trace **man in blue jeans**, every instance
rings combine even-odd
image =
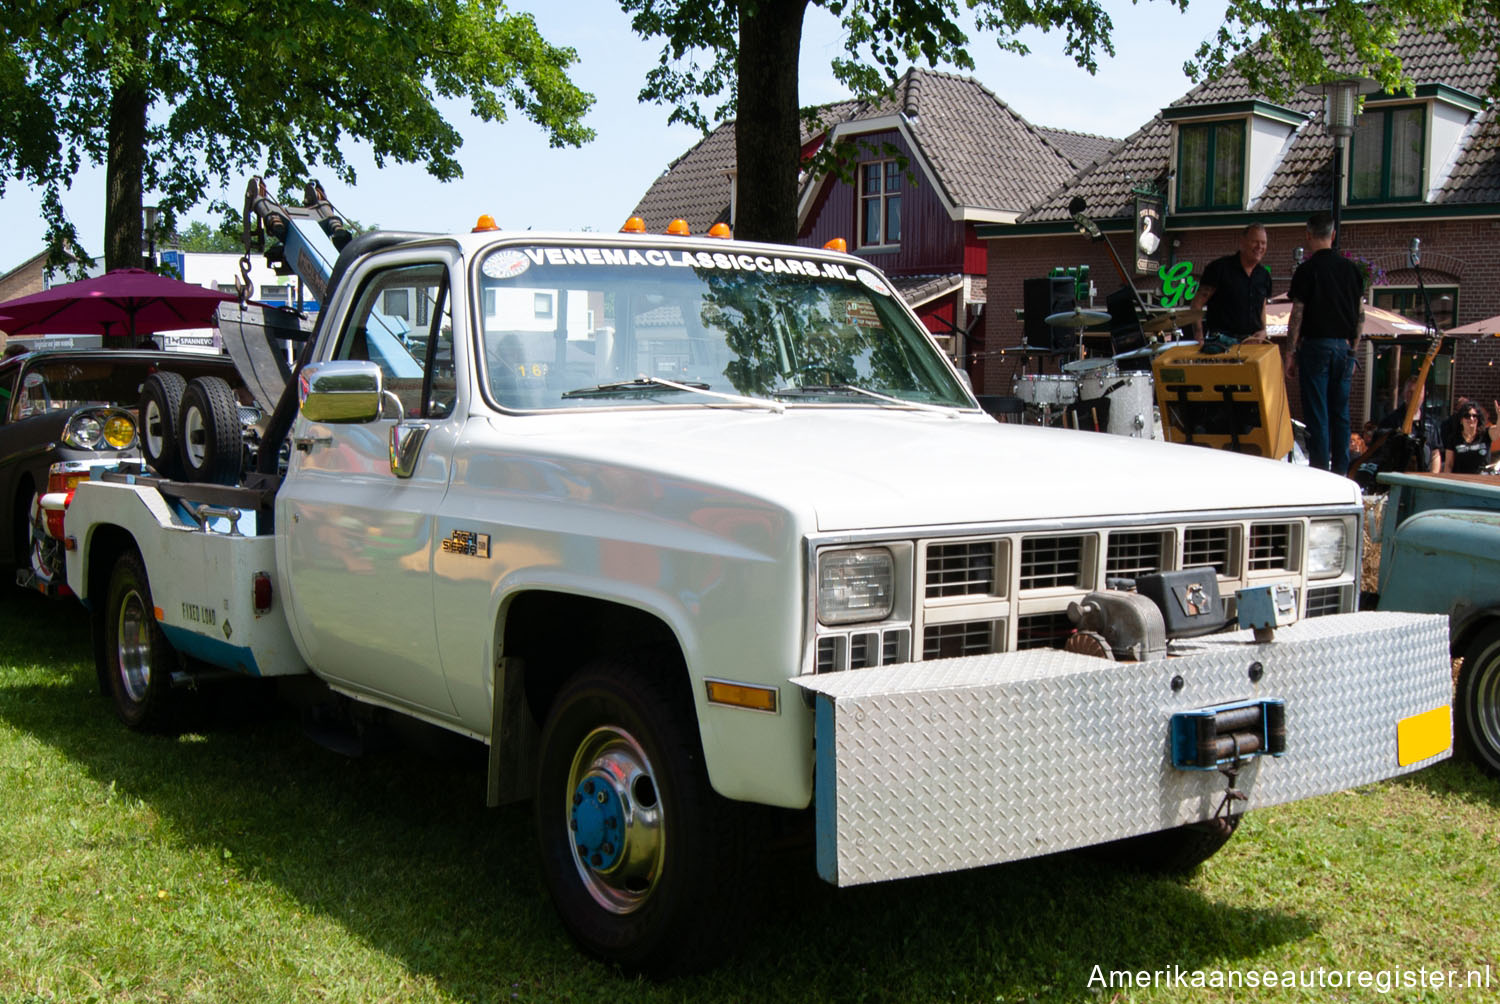
[[[1310,466],[1346,475],[1349,467],[1349,397],[1355,350],[1364,323],[1363,276],[1355,265],[1332,248],[1335,234],[1331,213],[1318,212],[1306,224],[1309,255],[1294,273],[1289,291],[1292,302],[1284,367],[1287,380],[1298,376]]]

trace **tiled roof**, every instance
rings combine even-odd
[[[1080,169],[1106,158],[1120,143],[1119,139],[1041,126],[1037,126],[1037,130],[1041,136],[1058,149]]]
[[[874,102],[845,102],[824,107],[824,122],[829,126],[903,113],[919,155],[925,159],[949,200],[957,206],[1019,212],[1116,144],[1115,139],[1034,127],[975,79],[912,68],[900,81],[890,97]],[[670,166],[652,186],[636,209],[651,230],[660,229],[676,215],[685,218],[695,232],[727,217],[730,194],[729,175],[735,164],[734,124],[722,124]]]
[[[1064,221],[1070,217],[1065,207],[1075,194],[1086,198],[1089,216],[1099,220],[1131,217],[1134,207],[1132,187],[1153,182],[1164,191],[1172,154],[1168,122],[1158,115],[1120,145],[1114,154],[1093,168],[1086,168],[1032,207],[1020,223]],[[1323,126],[1324,112],[1322,96],[1300,92],[1278,105],[1310,117],[1301,126],[1265,188],[1248,208],[1251,213],[1305,213],[1328,208],[1333,141]],[[1408,30],[1393,49],[1408,76],[1417,84],[1443,84],[1474,95],[1483,95],[1496,71],[1497,54],[1484,50],[1467,57],[1438,34]],[[1500,201],[1500,126],[1494,106],[1477,114],[1465,135],[1452,169],[1432,204],[1453,205]],[[1231,72],[1218,80],[1198,85],[1169,106],[1173,109],[1266,98],[1251,92],[1243,77]]]
[[[964,275],[951,273],[939,275],[892,276],[887,278],[910,306],[917,307],[964,285]]]

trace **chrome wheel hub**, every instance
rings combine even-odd
[[[569,836],[577,870],[591,896],[604,908],[619,915],[635,911],[647,900],[659,876],[665,849],[665,835],[659,793],[650,761],[635,738],[619,727],[609,726],[596,729],[582,740],[572,762],[567,782]]]
[[[139,703],[145,699],[150,684],[151,666],[150,615],[139,592],[131,589],[121,603],[117,625],[117,654],[118,672],[126,695],[132,702]]]

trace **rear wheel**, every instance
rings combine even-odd
[[[1500,776],[1500,625],[1494,625],[1481,632],[1465,649],[1457,683],[1455,704],[1456,728],[1461,745],[1478,765],[1490,775]]]
[[[128,551],[118,561],[111,576],[104,613],[105,642],[104,647],[105,673],[116,714],[130,728],[143,731],[160,731],[168,728],[174,719],[176,707],[171,685],[171,674],[175,664],[174,652],[156,621],[147,574],[140,556]]]
[[[187,382],[180,374],[168,372],[156,372],[147,377],[143,385],[139,410],[141,447],[145,459],[154,470],[163,477],[174,479],[181,477],[182,467],[179,426],[181,405]]]
[[[704,767],[690,704],[676,699],[658,677],[631,666],[599,663],[570,682],[554,701],[543,730],[535,802],[536,824],[546,885],[568,931],[586,951],[604,960],[658,976],[706,965],[745,913],[748,830],[739,820],[749,813],[712,793]]]
[[[189,481],[234,485],[241,473],[243,448],[237,400],[227,381],[217,377],[198,377],[188,383],[182,397],[180,415],[181,454],[182,466]]]

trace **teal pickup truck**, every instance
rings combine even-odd
[[[1386,473],[1378,477],[1390,489],[1376,534],[1380,550],[1378,609],[1449,614],[1452,654],[1463,659],[1455,692],[1456,736],[1485,771],[1500,776],[1500,478],[1486,475],[1439,475]]]

